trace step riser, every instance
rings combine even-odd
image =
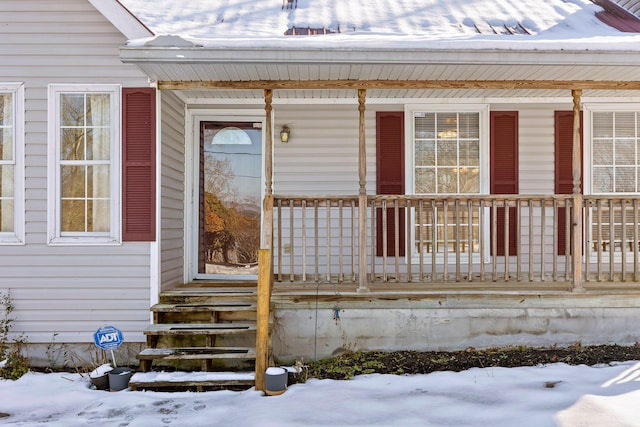
[[[172,312],[158,312],[154,313],[154,323],[205,323],[210,322],[214,323],[223,322],[240,322],[255,321],[256,317],[256,310],[252,311],[244,311],[238,312],[234,311],[222,312],[190,312],[186,313]]]
[[[216,371],[239,372],[253,372],[255,369],[255,360],[227,359],[215,359],[210,361],[209,368],[205,368],[205,362],[198,360],[157,360],[152,363],[153,370],[172,370],[192,372]]]
[[[247,287],[236,287],[227,285],[213,288],[195,287],[183,288],[176,290],[162,292],[159,298],[160,303],[178,304],[191,302],[196,303],[202,303],[206,302],[215,303],[219,303],[230,300],[236,302],[242,301],[256,303],[257,289],[255,286]]]

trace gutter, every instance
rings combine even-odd
[[[224,64],[235,63],[318,64],[394,64],[433,65],[440,64],[463,65],[572,65],[605,66],[640,66],[640,50],[630,49],[613,50],[609,49],[592,50],[583,48],[579,49],[561,49],[519,48],[501,49],[493,46],[473,48],[446,48],[446,43],[441,43],[435,48],[432,43],[427,47],[367,47],[319,46],[315,47],[287,44],[286,48],[279,46],[250,47],[242,46],[235,47],[223,42],[217,47],[198,45],[175,36],[160,36],[140,45],[128,45],[120,48],[120,59],[125,63]],[[171,38],[172,46],[162,46],[163,38]],[[636,48],[640,47],[640,38],[634,38]],[[600,48],[611,45],[602,43]],[[176,39],[180,39],[181,43],[176,43]]]

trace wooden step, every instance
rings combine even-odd
[[[147,373],[135,373],[132,377],[129,383],[129,389],[134,390],[173,391],[203,391],[227,389],[228,390],[245,390],[255,386],[255,374],[251,372],[242,373],[228,372],[149,372]]]
[[[183,348],[147,348],[140,352],[137,357],[140,360],[194,360],[217,359],[256,359],[255,348],[241,347],[185,347]]]
[[[156,304],[150,308],[152,312],[198,312],[221,311],[254,311],[257,309],[257,305],[251,302],[237,301],[223,302],[189,302],[170,304],[164,303]]]
[[[170,335],[213,335],[234,334],[255,331],[256,327],[255,323],[185,323],[183,324],[153,324],[148,326],[144,331],[144,335],[161,335],[165,336]]]
[[[160,296],[160,303],[170,304],[204,302],[212,302],[219,303],[226,300],[234,300],[255,301],[257,297],[257,289],[254,287],[239,288],[235,287],[224,287],[214,288],[194,287],[192,288],[180,288],[162,292]]]

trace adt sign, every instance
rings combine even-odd
[[[94,334],[94,339],[95,345],[105,350],[110,350],[114,349],[118,347],[122,344],[123,340],[122,332],[118,329],[112,326],[105,326],[98,329]]]

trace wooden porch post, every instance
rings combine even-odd
[[[258,255],[257,311],[256,330],[255,390],[266,391],[265,372],[268,366],[270,299],[273,280],[272,267],[272,258],[273,212],[272,165],[273,142],[272,125],[272,89],[264,89],[266,119],[265,140],[265,195],[264,199],[260,249]]]
[[[359,185],[358,228],[359,238],[358,243],[359,247],[358,266],[358,292],[368,292],[367,281],[367,217],[366,170],[366,151],[365,128],[365,109],[366,89],[358,89],[359,117]]]
[[[583,254],[583,199],[581,191],[581,163],[582,159],[581,152],[580,106],[582,90],[578,89],[572,90],[573,104],[573,129],[572,162],[573,168],[572,172],[573,184],[572,237],[572,261],[573,273],[572,292],[580,292],[584,291],[583,284],[583,264],[582,260]]]

